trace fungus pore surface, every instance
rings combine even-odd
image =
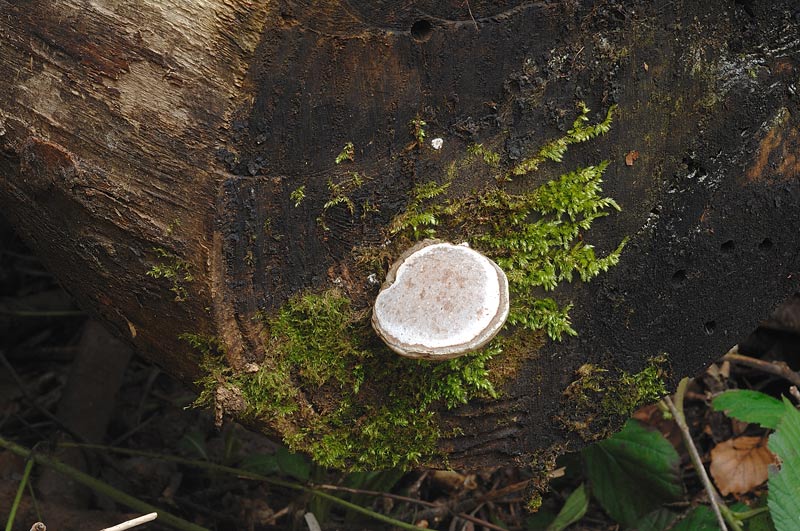
[[[393,266],[375,303],[372,322],[377,333],[392,350],[404,356],[429,359],[449,359],[475,350],[486,344],[500,330],[508,315],[509,307],[507,278],[503,271],[490,259],[464,245],[455,245],[434,240],[426,240],[410,248]]]

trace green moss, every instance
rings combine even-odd
[[[201,390],[193,405],[199,407],[213,405],[217,387],[228,379],[234,372],[224,363],[224,349],[221,343],[217,338],[193,333],[185,333],[178,336],[182,340],[186,342],[202,355],[199,365],[204,376],[194,382]]]
[[[285,441],[292,450],[306,452],[322,466],[356,469],[376,469],[411,466],[435,455],[438,441],[443,435],[437,421],[437,407],[453,408],[479,396],[489,398],[497,396],[485,363],[501,352],[500,340],[476,354],[440,363],[402,358],[374,343],[367,314],[352,310],[349,299],[336,289],[320,293],[310,293],[295,297],[273,317],[262,316],[271,332],[265,341],[268,351],[267,360],[256,372],[234,374],[222,364],[217,344],[201,336],[181,336],[204,354],[203,368],[209,374],[198,383],[203,389],[197,404],[209,404],[219,385],[233,385],[240,391],[246,405],[246,415],[278,426],[303,426],[284,433]]]
[[[350,300],[342,295],[337,289],[320,294],[309,294],[294,298],[280,310],[276,318],[266,320],[271,333],[270,346],[278,361],[290,365],[301,378],[311,384],[318,386],[334,379],[341,385],[348,385],[352,380],[353,363],[357,364],[370,355],[368,350],[361,348],[355,337],[359,332],[356,328],[356,316],[350,307]]]
[[[339,164],[345,161],[355,162],[355,153],[354,144],[351,142],[347,142],[340,153],[335,159],[335,163]]]
[[[506,176],[508,178],[522,176],[537,170],[544,161],[549,160],[561,163],[569,145],[584,142],[597,136],[607,133],[611,128],[612,116],[615,106],[610,107],[604,120],[594,125],[588,125],[588,117],[589,109],[585,104],[579,103],[579,115],[573,123],[573,127],[562,137],[552,141],[543,146],[535,155],[526,159],[512,167]]]
[[[305,198],[305,185],[301,185],[290,193],[290,198],[294,203],[295,208],[299,207],[302,202]]]
[[[338,205],[342,205],[346,207],[351,217],[356,215],[356,206],[350,195],[363,186],[365,182],[370,179],[354,171],[348,174],[345,178],[337,182],[329,179],[327,184],[330,194],[330,198],[323,206],[322,211],[317,221],[324,230],[330,230],[325,223],[325,216],[328,210]],[[366,215],[370,205],[366,204],[362,214]]]
[[[246,414],[280,432],[292,450],[306,452],[320,465],[339,468],[374,469],[412,466],[436,456],[439,439],[453,434],[443,432],[438,414],[477,398],[496,399],[498,388],[541,343],[544,332],[554,340],[575,332],[569,320],[570,303],[561,305],[546,293],[575,278],[587,282],[617,263],[625,241],[605,257],[598,257],[583,236],[594,220],[620,208],[612,199],[603,197],[600,185],[606,162],[573,171],[530,191],[514,194],[497,185],[461,198],[447,196],[466,165],[483,164],[502,183],[536,169],[545,160],[560,161],[567,147],[609,130],[611,110],[599,125],[587,125],[588,108],[580,106],[578,118],[566,137],[550,142],[534,156],[508,170],[500,166],[500,155],[478,144],[463,161],[452,162],[441,182],[431,181],[414,186],[405,209],[388,224],[385,236],[389,244],[356,250],[353,257],[354,270],[367,276],[363,266],[368,263],[371,272],[381,271],[414,241],[438,235],[453,241],[466,241],[495,260],[508,274],[513,303],[509,321],[502,334],[480,352],[443,362],[405,359],[388,350],[372,331],[368,313],[370,301],[333,289],[296,295],[276,312],[258,316],[266,331],[263,340],[266,357],[257,371],[233,374],[216,363],[220,360],[209,355],[206,397],[214,395],[214,386],[236,386],[246,404]],[[350,180],[329,184],[331,198],[320,213],[340,204],[355,212],[349,193],[364,181],[353,173]],[[417,118],[410,126],[418,147],[425,140],[425,123]]]
[[[567,450],[566,446],[559,444],[554,444],[552,446],[538,450],[531,457],[529,469],[531,474],[531,481],[526,493],[527,501],[525,506],[528,511],[533,512],[537,512],[541,506],[542,502],[542,496],[548,491],[551,478],[551,472],[557,468],[556,460],[559,456],[564,454]]]
[[[179,257],[163,248],[158,247],[153,249],[156,255],[164,261],[151,267],[146,274],[151,277],[158,279],[166,279],[171,281],[170,291],[175,295],[174,301],[183,302],[188,298],[188,292],[185,286],[185,282],[190,282],[194,280],[189,264]]]
[[[666,354],[648,359],[648,365],[640,372],[632,374],[623,371],[617,380],[608,385],[601,404],[605,414],[626,418],[630,416],[637,408],[643,405],[654,402],[666,395],[667,391],[664,381],[666,374],[665,365],[667,361]]]
[[[427,124],[419,115],[410,121],[409,125],[411,134],[415,141],[415,146],[420,149],[424,144],[426,136],[426,130]]]
[[[495,167],[499,165],[501,158],[500,154],[490,149],[483,146],[483,144],[472,144],[466,148],[469,154],[479,158],[487,165]]]
[[[614,200],[602,195],[602,176],[609,163],[603,162],[569,172],[533,190],[520,193],[511,193],[501,188],[494,188],[463,198],[443,198],[456,177],[451,173],[443,183],[432,181],[414,187],[407,209],[395,218],[389,228],[390,235],[401,243],[439,236],[457,240],[468,239],[471,245],[493,259],[507,273],[512,299],[509,323],[532,331],[544,330],[551,339],[558,340],[564,335],[576,335],[569,318],[570,304],[561,306],[551,297],[543,296],[563,282],[570,282],[577,277],[585,283],[617,264],[627,238],[605,257],[598,257],[593,247],[583,237],[595,220],[621,209]],[[603,121],[595,125],[586,125],[588,109],[581,104],[579,116],[566,136],[550,142],[533,157],[504,172],[496,173],[497,180],[502,182],[512,175],[520,176],[534,170],[545,160],[560,161],[568,145],[590,139],[609,130],[612,113],[610,109]],[[473,148],[474,154],[484,153],[483,149]],[[493,160],[486,161],[485,154],[482,159],[491,167]]]
[[[584,440],[595,440],[609,436],[617,425],[616,420],[627,418],[640,406],[656,401],[667,394],[664,380],[667,376],[667,356],[663,354],[649,359],[647,365],[640,372],[631,374],[623,370],[616,373],[592,364],[585,364],[576,371],[577,378],[564,391],[564,412],[559,418],[562,424],[571,431],[578,433]]]

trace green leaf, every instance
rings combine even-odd
[[[266,476],[276,475],[280,470],[277,459],[276,454],[253,454],[242,459],[238,466],[240,469]]]
[[[670,531],[719,531],[719,524],[713,510],[706,506],[698,506],[691,510],[685,518],[672,527]]]
[[[679,516],[676,512],[664,508],[660,508],[648,514],[637,522],[635,526],[636,531],[663,531],[670,528],[670,526]]]
[[[712,404],[715,411],[724,411],[727,416],[746,422],[758,424],[765,428],[775,429],[784,412],[784,406],[780,401],[766,394],[757,391],[747,390],[731,390],[723,393],[714,398]]]
[[[633,527],[638,520],[664,503],[677,500],[681,497],[683,490],[679,475],[679,456],[673,447],[660,433],[649,430],[634,420],[629,420],[620,432],[609,439],[585,448],[583,454],[593,494],[606,512],[618,522],[627,527]]]
[[[309,462],[302,454],[292,453],[287,449],[282,447],[276,453],[277,462],[281,472],[296,479],[304,482],[309,480],[311,471],[311,466]]]
[[[800,528],[800,414],[788,399],[783,398],[784,414],[779,422],[775,432],[769,437],[768,448],[780,458],[780,471],[770,474],[768,485],[768,506],[777,531],[795,531]]]
[[[581,484],[576,490],[572,492],[561,509],[553,522],[547,527],[547,531],[561,531],[570,525],[580,520],[585,514],[587,510],[589,501],[588,494],[586,491],[585,484]]]

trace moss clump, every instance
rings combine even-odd
[[[216,376],[203,381],[212,387],[234,385],[246,404],[247,414],[272,426],[293,450],[307,452],[319,464],[336,468],[371,469],[413,466],[434,456],[443,433],[438,420],[438,411],[459,406],[477,397],[495,398],[497,382],[514,374],[514,360],[498,362],[510,370],[489,374],[488,364],[496,365],[505,347],[517,357],[541,344],[543,332],[553,339],[576,334],[569,321],[570,304],[560,305],[545,293],[574,278],[588,281],[617,263],[625,241],[605,257],[599,257],[583,237],[596,219],[620,208],[611,198],[603,197],[600,185],[606,163],[575,170],[528,192],[513,193],[504,189],[505,183],[537,169],[544,160],[560,161],[568,146],[606,132],[611,123],[611,109],[600,124],[588,125],[588,109],[581,104],[578,117],[566,136],[549,143],[532,157],[509,169],[502,169],[499,155],[481,145],[472,146],[463,161],[451,164],[442,182],[432,181],[414,186],[405,210],[390,221],[385,234],[388,245],[358,250],[352,258],[355,271],[363,272],[365,263],[374,271],[381,271],[414,241],[438,235],[456,241],[466,241],[496,261],[508,274],[512,299],[509,322],[502,335],[478,353],[443,362],[405,359],[389,351],[372,332],[363,295],[352,299],[337,288],[295,296],[274,314],[259,316],[268,332],[264,338],[266,356],[258,371],[232,375],[212,365]],[[479,164],[494,175],[496,184],[466,197],[446,197],[465,164]],[[320,213],[342,204],[353,214],[355,207],[348,194],[364,182],[354,173],[351,180],[329,185],[332,197]],[[412,121],[413,146],[421,147],[425,137],[423,120]],[[297,205],[302,200],[300,188],[291,195]],[[202,396],[216,396],[213,389]]]
[[[329,179],[327,185],[330,195],[329,200],[323,205],[321,215],[317,218],[317,222],[323,230],[329,231],[330,229],[325,222],[325,214],[332,208],[341,205],[346,207],[351,217],[356,215],[356,205],[350,196],[354,192],[361,188],[369,178],[354,171],[349,173],[346,177],[337,182]],[[365,215],[371,209],[368,203],[362,209]]]
[[[374,469],[411,466],[435,454],[437,442],[443,435],[436,421],[436,407],[457,407],[477,396],[496,397],[485,363],[502,350],[499,341],[478,353],[442,363],[404,359],[375,343],[367,314],[353,310],[349,299],[338,290],[332,289],[322,293],[310,293],[292,298],[274,317],[263,317],[270,332],[266,341],[268,360],[255,372],[231,376],[219,373],[219,368],[209,361],[208,368],[216,374],[198,383],[208,386],[200,397],[213,397],[217,386],[225,382],[239,389],[246,405],[246,414],[277,426],[304,426],[284,433],[285,441],[292,450],[307,452],[320,465],[339,468]]]
[[[564,414],[557,419],[569,430],[578,433],[584,440],[591,441],[610,436],[616,420],[629,417],[638,406],[656,401],[668,393],[664,381],[667,376],[667,356],[663,354],[649,359],[647,364],[643,370],[633,374],[623,371],[615,375],[608,370],[592,364],[585,364],[576,371],[577,378],[564,391]]]
[[[216,388],[234,373],[224,362],[224,349],[221,343],[217,338],[193,333],[185,333],[178,336],[181,340],[185,341],[202,355],[199,365],[204,375],[194,383],[202,390],[193,405],[198,407],[214,405]]]
[[[569,318],[570,303],[561,307],[553,298],[542,296],[564,282],[570,282],[576,277],[587,282],[617,264],[627,239],[622,241],[615,250],[603,257],[598,257],[592,245],[586,243],[582,234],[590,229],[594,221],[620,208],[612,198],[602,196],[602,176],[609,163],[604,162],[569,172],[531,191],[513,194],[501,188],[494,188],[465,198],[441,199],[451,186],[454,171],[444,183],[430,182],[415,187],[406,211],[395,218],[389,229],[390,235],[400,241],[430,238],[440,234],[456,239],[468,238],[473,246],[494,260],[507,273],[512,303],[508,323],[533,331],[544,330],[552,340],[559,340],[564,334],[576,335]],[[611,117],[610,110],[603,122],[594,126],[583,125],[588,109],[582,105],[580,116],[566,137],[552,142],[535,157],[504,174],[497,173],[498,181],[510,175],[521,176],[546,159],[561,160],[567,145],[588,139],[609,130]],[[473,148],[477,156],[486,151]]]
[[[594,125],[589,125],[589,109],[582,101],[579,105],[579,114],[567,134],[546,144],[534,155],[513,166],[506,176],[507,180],[514,176],[522,176],[537,170],[541,164],[547,160],[561,163],[569,145],[584,142],[606,133],[610,130],[615,105],[610,107],[604,120]]]
[[[640,406],[657,401],[668,393],[665,384],[667,356],[663,354],[649,359],[646,367],[640,372],[633,374],[622,372],[619,377],[613,384],[609,385],[601,403],[603,411],[608,415],[615,415],[619,417],[627,418]]]
[[[172,284],[169,290],[174,293],[176,302],[184,302],[188,297],[188,292],[185,286],[185,282],[190,282],[194,280],[189,264],[179,257],[163,248],[158,247],[153,249],[156,255],[164,261],[151,267],[146,274],[151,277],[158,279],[166,279],[170,280]]]

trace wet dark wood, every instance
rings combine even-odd
[[[595,110],[594,120],[615,102],[620,109],[610,135],[572,150],[563,166],[545,168],[529,186],[544,182],[566,168],[610,158],[604,189],[624,210],[596,223],[590,239],[601,251],[612,250],[625,235],[632,238],[619,266],[590,284],[569,286],[556,294],[561,302],[573,301],[577,338],[547,346],[524,365],[500,402],[472,404],[448,415],[452,423],[471,426],[470,435],[447,442],[452,465],[525,461],[531,452],[575,437],[554,421],[564,408],[564,390],[587,361],[636,372],[650,356],[668,352],[674,376],[694,373],[743,338],[778,303],[797,290],[800,271],[800,86],[800,15],[790,0],[751,5],[752,14],[731,0],[626,3],[489,1],[303,1],[93,2],[0,1],[0,207],[82,305],[174,375],[189,383],[198,376],[197,355],[176,338],[185,331],[222,337],[232,365],[239,367],[260,357],[255,311],[278,308],[293,292],[346,278],[349,253],[355,245],[381,242],[383,226],[402,208],[413,185],[437,177],[475,141],[496,147],[509,165],[570,126],[579,99]],[[367,223],[332,209],[324,232],[315,220],[328,198],[326,182],[352,169],[371,177],[356,199],[377,201],[382,210]],[[176,256],[193,272],[187,300],[176,304],[168,282],[144,274],[161,260],[156,248]],[[408,150],[410,119],[424,116],[429,137],[443,137],[443,150]],[[332,162],[348,140],[356,146],[356,162],[344,169]],[[454,194],[479,186],[487,176],[475,171]],[[296,209],[288,195],[303,185],[308,198]],[[632,166],[625,165],[625,155],[635,149],[640,155]],[[366,291],[355,276],[352,289]],[[259,230],[269,220],[272,233]]]

